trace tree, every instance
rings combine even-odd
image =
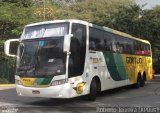
[[[70,5],[72,6],[65,7],[60,10],[59,9],[58,18],[65,19],[70,18],[74,18],[84,20],[100,25],[108,25],[108,24],[112,19],[112,14],[119,11],[119,7],[125,6],[127,7],[134,3],[130,0],[98,0],[82,0],[82,2],[78,2],[77,4]]]
[[[33,13],[33,9],[31,8],[25,8],[19,7],[15,7],[15,5],[11,4],[0,4],[0,11],[1,9],[0,16],[0,34],[1,38],[14,38],[19,37],[22,31],[23,26],[29,23],[38,21],[38,20]]]
[[[38,16],[36,17],[41,19],[41,21],[50,20],[54,20],[56,18],[55,14],[56,16],[56,11],[57,11],[59,7],[53,2],[50,0],[44,0],[46,1],[42,0],[41,1],[37,0],[39,1],[35,1],[36,6],[34,12],[35,16]]]
[[[117,30],[125,32],[137,37],[141,37],[141,27],[142,29],[141,21],[142,23],[141,19],[142,21],[143,12],[142,10],[138,5],[134,4],[134,5],[129,6],[131,7],[123,7],[119,8],[118,12],[114,13],[114,21],[111,23],[114,29],[118,29]]]
[[[29,8],[27,7],[32,7],[33,3],[33,0],[2,0],[1,2],[12,4],[14,4],[16,6],[20,7],[24,7]]]
[[[159,46],[160,40],[160,31],[158,30],[160,27],[160,6],[158,6],[154,8],[153,9],[148,11],[145,15],[144,19],[145,27],[144,32],[145,30],[148,36],[149,36],[149,40],[151,41],[154,48],[154,49],[158,48],[156,49],[160,49],[160,44]]]

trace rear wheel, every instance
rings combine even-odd
[[[140,86],[140,87],[144,87],[145,85],[145,81],[142,79]]]
[[[145,86],[146,76],[146,74],[144,72],[142,79],[140,86],[143,87]]]

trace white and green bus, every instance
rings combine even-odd
[[[26,25],[20,39],[10,39],[5,42],[5,54],[12,57],[16,57],[16,72],[15,76],[16,90],[19,96],[25,96],[35,97],[58,98],[70,98],[85,95],[90,95],[88,96],[91,100],[95,100],[98,92],[128,85],[135,84],[137,87],[144,86],[146,80],[150,80],[152,77],[152,60],[151,47],[148,41],[139,39],[127,34],[111,29],[107,27],[101,27],[84,21],[71,19],[73,20],[59,20],[43,22]],[[11,43],[17,41],[19,42],[17,54],[16,55],[10,54],[10,48]]]

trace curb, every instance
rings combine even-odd
[[[0,84],[0,87],[15,87],[17,85],[15,84]]]

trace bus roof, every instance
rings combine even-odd
[[[59,20],[47,21],[35,23],[26,25],[25,27],[29,27],[34,26],[47,24],[58,23],[70,22],[74,23],[72,22],[79,23],[90,26],[91,27],[92,27],[102,30],[115,34],[128,38],[129,38],[139,41],[150,44],[150,42],[146,40],[138,38],[135,37],[129,34],[119,31],[113,29],[108,27],[100,26],[84,21],[75,19],[68,19],[64,20]]]

